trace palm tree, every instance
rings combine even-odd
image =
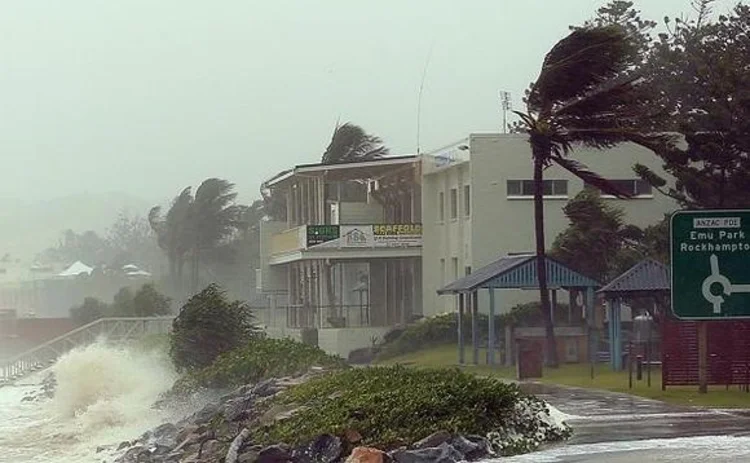
[[[527,133],[532,150],[534,194],[535,237],[541,309],[545,322],[547,357],[547,364],[556,368],[558,363],[553,324],[550,312],[550,304],[545,263],[545,247],[543,201],[543,170],[554,163],[580,178],[586,183],[608,194],[623,198],[629,195],[579,162],[568,158],[574,146],[579,145],[602,149],[627,141],[642,142],[646,139],[659,138],[638,132],[639,123],[647,114],[642,86],[643,80],[632,72],[639,60],[638,47],[621,26],[613,25],[602,27],[588,27],[576,30],[557,43],[545,57],[539,77],[526,95],[527,112],[514,111],[521,119],[515,130]]]
[[[204,254],[218,248],[226,243],[242,226],[242,220],[246,207],[234,204],[237,194],[234,190],[234,184],[222,179],[214,178],[209,178],[202,183],[196,191],[190,214],[192,244],[191,248],[192,260],[192,290],[197,292],[199,285],[200,261]]]
[[[359,126],[348,122],[341,125],[337,125],[333,133],[331,141],[322,156],[321,162],[325,164],[343,163],[378,158],[388,154],[388,150],[383,144],[382,140],[378,137],[373,135],[368,134]]]
[[[165,251],[169,264],[169,269],[175,292],[180,291],[181,287],[185,257],[190,248],[192,242],[190,221],[191,211],[194,199],[190,187],[186,187],[174,200],[165,217],[161,213],[161,207],[156,206],[151,209],[148,216],[149,223],[157,238],[157,242],[160,248]]]
[[[149,223],[156,234],[159,246],[164,250],[168,257],[175,290],[181,291],[183,279],[183,270],[186,259],[190,259],[190,272],[191,290],[198,290],[201,260],[209,253],[220,249],[241,228],[245,207],[234,204],[237,194],[233,191],[234,185],[226,180],[215,178],[208,178],[196,189],[194,197],[190,187],[184,189],[175,199],[165,217],[161,217],[161,208],[157,206],[151,209],[149,216]]]

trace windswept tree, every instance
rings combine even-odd
[[[148,216],[149,223],[157,238],[158,245],[166,254],[169,265],[169,271],[174,289],[180,292],[183,279],[183,270],[187,252],[190,250],[192,238],[191,210],[193,202],[191,188],[187,187],[174,199],[166,215],[162,216],[161,207],[156,206],[151,209]]]
[[[641,61],[638,48],[626,30],[617,24],[603,27],[585,27],[575,30],[555,45],[545,57],[539,77],[531,86],[525,99],[527,106],[526,112],[515,111],[521,120],[514,129],[528,134],[532,153],[534,197],[535,236],[541,311],[544,317],[547,343],[547,364],[554,367],[558,365],[553,323],[550,316],[550,303],[545,262],[545,247],[543,201],[543,173],[545,168],[555,164],[572,173],[600,191],[620,197],[627,197],[627,193],[569,156],[576,146],[604,149],[632,139],[637,134],[642,119],[648,114],[644,105],[643,92],[639,85],[643,80],[631,71]],[[651,140],[651,135],[641,135],[645,139]]]
[[[170,264],[170,270],[176,290],[180,290],[183,280],[185,263],[190,261],[190,279],[192,288],[196,289],[200,283],[201,262],[210,258],[210,254],[220,249],[243,228],[243,219],[247,207],[235,204],[236,194],[233,184],[223,179],[209,178],[198,187],[193,197],[191,188],[185,188],[173,202],[165,217],[158,206],[150,209],[149,222],[156,234],[159,245],[166,253]]]
[[[367,133],[359,126],[348,122],[337,126],[334,131],[330,142],[322,156],[321,162],[325,164],[330,164],[351,162],[378,158],[388,154],[388,149],[384,146],[382,140],[378,137]]]
[[[671,145],[652,142],[650,147],[662,158],[664,170],[676,179],[673,185],[643,165],[636,166],[636,172],[661,192],[673,198],[686,208],[750,208],[750,93],[750,5],[738,4],[729,14],[722,14],[712,21],[710,13],[711,0],[697,0],[693,3],[697,13],[696,19],[665,20],[668,32],[661,35],[654,45],[647,68],[656,106],[667,116],[658,121],[660,125],[683,135],[685,144]]]

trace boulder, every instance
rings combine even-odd
[[[393,459],[396,463],[456,463],[464,461],[464,456],[457,450],[447,443],[443,443],[439,447],[411,450],[399,450],[395,451],[390,454]]]
[[[343,452],[343,446],[341,440],[337,437],[327,434],[320,436],[308,445],[295,449],[292,453],[292,457],[295,462],[304,463],[332,463],[340,460]]]
[[[444,443],[451,441],[452,437],[452,434],[446,431],[438,431],[425,438],[413,444],[414,449],[420,449],[433,448],[437,447]]]
[[[351,444],[355,444],[355,445],[361,442],[362,441],[362,437],[360,433],[356,430],[354,429],[348,429],[343,433],[344,439],[345,441]]]
[[[483,459],[491,454],[491,449],[488,441],[484,438],[480,436],[468,436],[464,437],[459,435],[454,437],[450,442],[451,446],[464,455],[465,459],[472,461],[475,460]]]
[[[382,451],[377,449],[365,447],[357,447],[352,452],[350,456],[346,459],[346,463],[386,463],[390,461],[390,457]]]
[[[215,415],[219,413],[219,405],[215,403],[209,403],[193,416],[193,423],[199,425],[208,423]]]
[[[289,447],[283,444],[272,445],[261,450],[258,455],[257,463],[281,463],[293,461]]]

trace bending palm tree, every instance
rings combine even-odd
[[[346,122],[342,125],[338,125],[334,131],[331,141],[323,154],[321,162],[325,164],[341,163],[373,159],[388,155],[388,149],[382,144],[382,140],[376,136],[368,134],[360,127],[354,124]]]
[[[545,321],[547,360],[548,365],[555,367],[558,363],[546,272],[543,203],[543,172],[546,167],[557,164],[603,192],[620,197],[628,197],[629,193],[621,191],[608,181],[590,170],[584,165],[568,157],[574,145],[582,145],[599,149],[608,148],[625,141],[640,142],[652,136],[638,133],[638,123],[647,113],[639,86],[642,81],[631,72],[638,60],[638,48],[620,26],[577,29],[555,45],[546,56],[538,80],[533,83],[526,99],[527,112],[515,112],[521,119],[517,129],[528,134],[532,150],[534,193],[535,234],[538,276],[542,313]]]

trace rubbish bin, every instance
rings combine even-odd
[[[518,339],[516,353],[517,379],[522,380],[532,378],[541,378],[543,365],[543,344],[537,341],[528,339]]]

